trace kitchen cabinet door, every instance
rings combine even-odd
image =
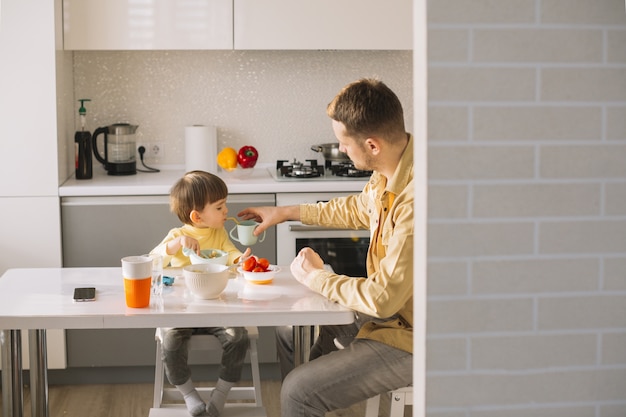
[[[61,234],[59,222],[60,215],[59,198],[55,197],[0,197],[0,227],[4,242],[0,259],[0,275],[10,268],[61,267]],[[47,330],[48,367],[52,369],[62,369],[66,367],[66,357],[65,330]],[[23,351],[22,362],[24,369],[29,368],[28,347],[28,330],[22,330],[22,347]]]
[[[2,0],[0,4],[0,125],[2,132],[0,142],[0,153],[2,160],[0,167],[0,196],[58,196],[57,100],[56,81],[57,73],[55,47],[55,2],[32,0]],[[3,241],[12,242],[10,236],[3,233]]]
[[[234,0],[234,49],[252,49],[313,50],[322,49],[345,50],[412,50],[412,0]]]
[[[64,49],[69,50],[171,50],[212,49],[232,49],[233,20],[232,15],[232,0],[159,0],[138,2],[131,0],[64,0]]]
[[[0,230],[2,230],[2,256],[0,256],[0,275],[10,268],[61,267],[61,236],[59,199],[56,195],[52,197],[0,197]]]

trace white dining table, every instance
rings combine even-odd
[[[352,310],[335,303],[312,291],[295,280],[287,267],[283,265],[271,284],[261,285],[248,283],[242,276],[233,275],[224,291],[218,298],[210,300],[197,299],[186,287],[180,269],[166,269],[163,275],[176,277],[174,284],[165,288],[161,296],[152,296],[149,308],[128,308],[125,301],[121,268],[20,268],[7,270],[0,278],[0,338],[2,353],[2,376],[3,416],[8,417],[23,417],[23,406],[21,351],[21,329],[29,330],[31,417],[48,417],[48,396],[46,342],[46,329],[93,329],[233,326],[294,326],[295,364],[306,361],[313,337],[311,329],[316,325],[353,323],[354,317]],[[96,287],[96,300],[87,302],[73,302],[74,287]]]

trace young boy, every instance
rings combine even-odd
[[[222,413],[229,390],[240,380],[244,360],[249,344],[246,328],[240,327],[210,327],[208,328],[161,328],[160,333],[163,352],[162,358],[167,378],[182,394],[189,412],[193,416],[199,416],[206,411],[210,417],[217,417]],[[203,171],[192,171],[185,174],[172,188],[170,194],[170,209],[183,223],[182,227],[172,229],[158,246],[152,250],[151,254],[160,254],[163,258],[164,266],[181,267],[191,264],[189,258],[182,253],[183,248],[188,248],[199,254],[201,249],[220,249],[228,252],[228,264],[234,264],[250,256],[250,248],[243,255],[232,243],[224,227],[228,212],[226,201],[228,192],[226,184],[217,176]],[[188,365],[188,341],[193,334],[211,334],[218,337],[224,350],[222,356],[219,378],[208,405],[205,404],[196,390],[191,379],[191,371]]]

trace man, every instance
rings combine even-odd
[[[281,393],[282,416],[324,416],[326,412],[347,407],[371,397],[412,383],[413,281],[413,138],[405,130],[402,106],[396,95],[383,82],[373,79],[362,79],[345,86],[328,106],[327,111],[341,151],[347,154],[357,169],[375,171],[360,194],[331,200],[324,203],[277,207],[260,207],[244,209],[239,215],[247,219],[253,218],[261,222],[254,234],[259,234],[268,227],[287,220],[299,220],[304,223],[351,229],[371,229],[371,239],[366,262],[367,277],[349,277],[324,270],[324,261],[310,248],[303,248],[291,264],[291,272],[297,280],[311,289],[355,311],[355,324],[345,326],[322,326],[309,362],[292,370],[284,378]],[[281,366],[285,374],[292,366],[290,332],[279,329],[277,339]]]

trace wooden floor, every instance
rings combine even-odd
[[[147,417],[152,404],[153,396],[153,384],[100,384],[98,385],[79,385],[49,386],[49,417]],[[280,417],[280,405],[279,401],[280,381],[270,381],[262,381],[262,391],[263,401],[268,417]],[[328,414],[327,417],[364,417],[365,403],[356,404],[349,409],[339,410]],[[24,417],[31,417],[28,389],[25,390],[25,398]],[[381,410],[388,410],[389,401],[385,397],[381,401]],[[0,406],[0,417],[4,417],[2,411]],[[386,416],[382,412],[380,416]],[[2,400],[0,396],[0,405]]]

